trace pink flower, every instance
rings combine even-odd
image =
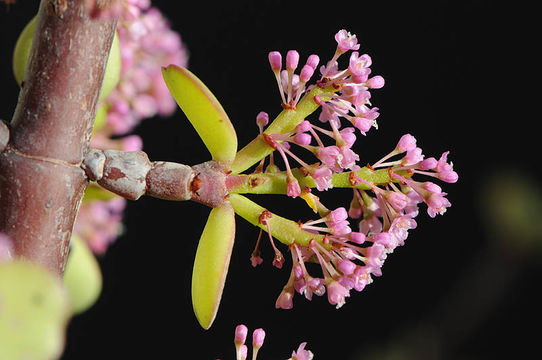
[[[294,178],[290,179],[288,179],[287,184],[287,195],[294,198],[299,196],[301,193],[301,191],[298,180]]]
[[[322,163],[324,165],[328,167],[335,167],[339,160],[340,152],[339,148],[336,146],[328,146],[326,147],[319,147],[318,146],[316,155],[318,158]]]
[[[123,230],[122,221],[123,212],[126,204],[126,200],[122,198],[115,198],[108,201],[91,201],[83,204],[80,208],[74,228],[74,232],[88,243],[93,252],[98,253],[104,253],[107,248]]]
[[[332,187],[332,172],[329,168],[325,166],[321,166],[311,174],[315,182],[316,186],[319,191],[323,191],[328,189]]]
[[[168,22],[156,8],[149,8],[149,1],[129,0],[129,6],[123,8],[123,15],[117,26],[121,55],[121,77],[116,89],[102,103],[109,108],[107,116],[108,125],[115,134],[123,134],[129,132],[142,120],[158,114],[163,115],[170,115],[177,107],[162,78],[161,67],[174,63],[186,67],[187,59],[187,54],[179,35],[170,29]]]
[[[407,152],[415,149],[416,147],[416,141],[415,137],[409,134],[404,134],[400,139],[396,147],[397,151],[403,152]]]
[[[293,308],[293,294],[294,296],[293,288],[287,288],[289,289],[284,288],[280,294],[276,301],[275,306],[278,309],[289,309]]]
[[[342,169],[352,169],[355,165],[357,160],[358,162],[359,160],[359,156],[347,146],[341,146],[339,149],[341,156],[338,162],[338,163]]]
[[[348,70],[354,75],[362,77],[360,82],[365,82],[370,72],[371,59],[369,55],[365,55],[359,56],[359,52],[353,52],[350,57],[349,65]]]
[[[444,197],[445,193],[437,194],[439,193],[432,193],[426,200],[428,207],[427,211],[430,217],[434,217],[438,214],[442,215],[446,212],[447,208],[451,206],[451,203]]]
[[[349,50],[358,50],[360,46],[357,42],[357,40],[356,35],[354,35],[350,33],[343,29],[339,31],[335,34],[335,39],[338,45],[337,50],[338,52],[343,53]]]
[[[327,287],[328,298],[329,304],[336,305],[337,309],[343,306],[345,302],[345,298],[350,296],[348,289],[335,280],[330,280],[326,287]]]
[[[309,350],[305,350],[306,342],[304,342],[299,345],[297,351],[292,352],[292,357],[288,360],[312,360],[313,358],[313,354]]]

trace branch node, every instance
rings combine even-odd
[[[91,181],[98,181],[102,179],[104,171],[105,163],[106,158],[102,150],[90,149],[86,154],[83,162],[81,166]]]
[[[104,150],[103,154],[105,158],[102,178],[97,182],[104,188],[130,200],[136,200],[146,193],[146,176],[152,166],[146,153],[142,151],[131,151],[131,152],[115,150]]]

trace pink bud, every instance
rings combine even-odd
[[[385,84],[385,81],[383,77],[378,75],[368,79],[368,81],[366,83],[367,87],[374,89],[378,89],[382,88]]]
[[[312,127],[309,121],[305,120],[298,125],[297,124],[296,131],[299,132],[308,132],[311,128]]]
[[[263,112],[258,113],[257,117],[256,118],[257,125],[263,127],[267,125],[269,121],[269,117],[267,113],[262,111]]]
[[[443,192],[442,191],[441,187],[434,183],[430,182],[425,182],[421,185],[424,189],[433,193],[439,194]]]
[[[366,237],[365,234],[364,234],[360,232],[353,232],[351,233],[350,234],[350,241],[351,241],[357,244],[361,244],[365,241]]]
[[[337,266],[338,270],[342,272],[345,275],[351,275],[354,271],[357,265],[351,261],[344,259],[340,259],[337,264]]]
[[[454,171],[453,170],[449,170],[447,171],[443,171],[438,174],[438,178],[443,181],[450,183],[454,183],[457,182],[458,178],[458,174]]]
[[[429,170],[434,169],[437,165],[438,162],[437,161],[434,157],[431,157],[421,161],[420,166],[421,169],[424,170]]]
[[[235,336],[234,340],[235,344],[243,344],[245,343],[248,331],[248,329],[245,325],[241,324],[237,326],[235,330]]]
[[[253,333],[253,347],[255,347],[260,348],[263,344],[265,337],[265,332],[263,329],[259,328],[260,329],[256,329]]]
[[[307,83],[310,79],[312,76],[314,72],[314,70],[311,66],[307,65],[304,65],[300,73],[300,82],[305,83]]]
[[[248,349],[246,345],[242,345],[239,349],[239,351],[237,355],[237,358],[241,360],[246,360],[248,352]]]
[[[312,138],[309,134],[305,133],[297,133],[293,138],[294,142],[299,145],[309,145],[311,142]]]
[[[277,51],[271,51],[268,56],[269,62],[273,71],[275,72],[280,71],[280,70],[282,66],[282,58],[281,54]]]
[[[314,69],[315,71],[319,63],[319,59],[320,60],[318,56],[314,54],[313,54],[309,56],[307,60],[306,65],[307,65]]]
[[[286,57],[286,68],[289,70],[294,70],[297,68],[299,61],[299,53],[295,50],[289,50]]]

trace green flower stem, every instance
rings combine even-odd
[[[331,86],[324,88],[316,86],[300,100],[295,109],[286,109],[282,111],[268,127],[264,132],[266,134],[282,134],[294,130],[296,126],[300,124],[305,118],[318,109],[319,105],[314,101],[314,97],[326,93],[332,93],[339,90]],[[268,145],[260,135],[238,152],[230,169],[235,174],[241,173],[271,153],[274,149]]]
[[[300,229],[300,224],[272,213],[271,217],[267,218],[268,223],[271,230],[272,236],[284,244],[289,245],[294,242],[307,247],[312,239],[322,243],[325,235],[315,234]],[[267,210],[244,196],[237,194],[230,194],[228,199],[236,214],[242,217],[250,223],[261,228],[265,231],[268,231],[267,226],[259,222],[263,212]]]
[[[286,194],[286,172],[280,172],[276,173],[258,173],[246,175],[230,175],[227,181],[228,189],[229,193],[274,194]],[[386,184],[392,181],[386,168],[373,171],[366,167],[358,171],[338,173],[332,175],[332,185],[336,188],[354,188],[368,190],[369,186],[364,183],[357,185],[352,185],[351,180],[352,174],[367,181],[376,185]],[[292,170],[293,175],[297,178],[301,188],[305,187],[314,188],[316,187],[314,180],[311,176],[304,176],[298,168]],[[411,177],[407,171],[401,170],[396,173],[404,177]]]

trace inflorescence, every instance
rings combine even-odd
[[[236,360],[246,360],[248,357],[248,346],[245,344],[248,333],[248,329],[245,325],[241,324],[235,328],[234,342],[236,350]],[[259,327],[258,329],[254,330],[252,336],[252,360],[256,360],[259,351],[263,344],[265,337],[265,331]],[[297,350],[292,352],[291,357],[287,360],[311,360],[313,356],[312,352],[305,349],[306,342],[302,342],[299,346]]]
[[[313,98],[321,108],[318,125],[305,119],[293,131],[277,134],[263,133],[269,118],[268,113],[260,112],[256,118],[260,134],[272,149],[265,172],[278,172],[273,156],[275,150],[284,162],[288,196],[303,198],[320,215],[319,219],[300,224],[300,229],[324,236],[322,241],[311,240],[307,247],[293,241],[289,246],[292,262],[291,274],[276,302],[276,308],[292,309],[294,292],[299,293],[311,301],[313,294],[321,296],[326,293],[330,303],[340,308],[352,290],[360,291],[373,281],[373,276],[382,276],[382,267],[388,255],[405,242],[409,231],[417,226],[415,219],[423,202],[430,217],[442,214],[451,205],[441,187],[430,181],[420,181],[417,177],[428,176],[449,183],[457,182],[458,176],[448,158],[449,151],[444,153],[438,158],[424,156],[414,137],[409,134],[402,136],[392,152],[367,167],[370,171],[387,169],[389,182],[374,184],[358,176],[360,158],[354,147],[358,134],[365,135],[373,128],[377,128],[379,109],[371,105],[371,90],[384,87],[384,78],[371,75],[371,56],[358,53],[359,45],[356,36],[341,29],[335,36],[337,46],[332,59],[318,68],[319,56],[311,54],[298,74],[294,73],[299,66],[300,54],[293,49],[286,53],[286,69],[282,69],[282,55],[276,51],[269,52],[269,63],[276,78],[283,109],[295,110],[303,94],[317,86],[326,90]],[[309,188],[300,186],[293,170],[296,166],[304,176],[312,177],[318,192],[333,188],[333,175],[348,171],[353,194],[348,211],[345,207],[329,210]],[[274,243],[267,220],[271,215],[261,214],[259,223],[267,227],[271,243],[275,253],[273,264],[281,269],[285,259]],[[301,148],[316,156],[318,162],[312,163],[302,160],[298,153]],[[322,277],[308,272],[307,263],[316,263],[320,265]],[[347,69],[340,69],[337,60],[349,52],[350,56]],[[260,264],[259,240],[251,258],[253,266]],[[318,69],[321,77],[312,85],[307,85]],[[264,159],[257,168],[256,173],[264,170]]]

